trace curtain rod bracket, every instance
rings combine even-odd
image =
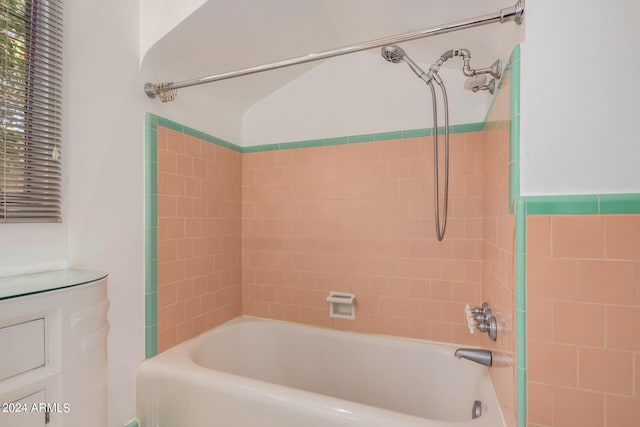
[[[150,83],[146,83],[144,86],[144,90],[147,96],[152,99],[156,97],[156,89],[154,84]]]
[[[516,4],[512,7],[503,9],[501,11],[501,18],[500,23],[509,22],[507,21],[513,20],[517,25],[521,25],[523,21],[524,9],[524,0],[517,0]]]

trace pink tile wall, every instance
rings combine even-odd
[[[241,308],[241,154],[172,130],[158,126],[158,135],[158,350],[162,351],[240,314]]]
[[[482,299],[488,302],[498,323],[498,340],[494,342],[485,337],[481,342],[483,347],[491,349],[499,363],[490,372],[507,426],[516,426],[515,401],[515,327],[514,323],[515,303],[514,239],[515,227],[514,215],[509,213],[509,129],[499,129],[485,131],[484,154],[484,201],[482,262]]]
[[[515,219],[509,210],[509,182],[510,136],[508,119],[510,114],[510,78],[507,74],[496,97],[488,119],[488,128],[484,133],[483,150],[483,199],[482,290],[482,300],[488,302],[498,323],[498,338],[495,343],[484,337],[480,345],[493,351],[495,359],[495,366],[489,370],[507,427],[516,427],[515,356],[515,326],[514,322],[515,304],[515,264],[514,253]]]
[[[596,426],[601,427],[627,427],[640,425],[640,215],[610,215],[606,216],[530,216],[527,220],[527,303],[528,425],[532,427]]]
[[[449,221],[445,241],[436,242],[433,221],[433,151],[431,139],[424,138],[245,154],[242,159],[242,243],[243,247],[242,292],[244,314],[352,330],[471,344],[479,343],[477,337],[469,335],[464,318],[464,304],[480,302],[482,271],[482,195],[482,132],[451,136],[451,167]],[[356,320],[330,319],[326,297],[331,290],[356,293]]]

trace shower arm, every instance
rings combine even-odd
[[[485,68],[473,69],[470,65],[471,55],[469,49],[455,49],[444,52],[434,64],[430,66],[429,71],[422,76],[418,76],[426,82],[432,79],[439,79],[438,73],[441,66],[449,59],[453,57],[458,56],[463,59],[463,67],[462,69],[463,73],[466,77],[470,77],[482,74],[491,74],[494,78],[499,79],[501,76],[501,63],[500,59],[496,60],[490,67]]]
[[[247,68],[179,82],[153,83],[146,83],[143,88],[147,96],[151,98],[159,96],[163,102],[175,99],[177,89],[233,78],[237,77],[320,60],[342,55],[358,52],[387,45],[413,40],[494,23],[502,23],[513,21],[518,25],[522,23],[525,6],[525,0],[518,0],[514,6],[505,8],[495,13],[420,30],[334,49]]]

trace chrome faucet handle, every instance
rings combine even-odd
[[[471,312],[475,321],[480,322],[487,322],[489,318],[493,317],[491,309],[489,308],[487,303],[483,303],[482,307],[476,307],[471,310]]]
[[[482,332],[486,332],[492,341],[497,341],[497,320],[493,317],[489,317],[488,321],[480,323],[480,322],[476,324],[476,329]]]
[[[497,339],[497,322],[493,315],[492,311],[486,302],[480,307],[474,307],[473,309],[469,309],[468,304],[466,309],[468,326],[471,334],[474,328],[479,331],[487,333],[491,340],[496,341]]]
[[[483,303],[481,307],[475,307],[470,311],[474,314],[489,314],[489,316],[491,315],[491,311],[487,303],[485,303],[487,302]]]

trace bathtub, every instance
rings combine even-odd
[[[137,374],[137,414],[141,427],[374,427],[500,427],[504,424],[486,368],[469,361],[456,359],[453,355],[455,347],[422,341],[360,334],[330,330],[276,321],[239,317],[142,363]],[[472,420],[472,408],[476,400],[481,402],[482,416]]]

